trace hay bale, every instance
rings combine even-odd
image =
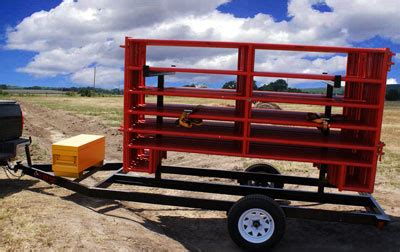
[[[273,103],[258,102],[254,104],[255,109],[256,108],[263,109],[270,109],[281,110],[280,106],[274,103]]]

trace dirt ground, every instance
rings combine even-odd
[[[0,170],[0,250],[70,250],[75,251],[84,250],[125,251],[129,250],[192,251],[238,251],[236,245],[230,240],[226,226],[226,216],[225,212],[193,210],[192,209],[88,198],[28,177],[18,180],[9,180]],[[296,250],[315,251],[400,251],[400,190],[395,188],[387,189],[378,185],[374,194],[388,214],[392,217],[393,222],[382,231],[370,226],[288,219],[285,236],[274,251],[292,251]],[[78,115],[63,111],[56,111],[22,101],[25,118],[25,135],[33,137],[32,153],[34,162],[49,162],[51,143],[60,139],[82,133],[102,134],[106,136],[107,148],[106,157],[108,161],[120,161],[122,156],[121,135],[117,128],[111,128],[95,117]],[[241,158],[227,158],[178,153],[171,153],[165,163],[201,167],[215,167],[241,170],[249,160]]]

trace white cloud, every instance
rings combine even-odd
[[[70,74],[75,72],[92,64],[96,63],[100,65],[107,66],[122,67],[123,62],[117,59],[123,57],[122,51],[119,47],[119,45],[112,41],[105,41],[107,42],[99,43],[95,42],[82,47],[64,48],[57,48],[43,51],[36,55],[28,65],[22,68],[17,69],[18,71],[32,74],[39,77],[42,76],[48,76],[53,77],[59,74]]]
[[[177,0],[155,0],[151,1],[143,0],[120,0],[116,1],[110,0],[81,0],[77,1],[69,0],[64,0],[60,5],[55,8],[48,11],[43,11],[37,12],[26,18],[8,33],[8,47],[12,49],[20,49],[38,51],[53,49],[58,47],[67,48],[78,47],[90,43],[103,41],[117,38],[117,42],[122,42],[124,37],[128,31],[144,27],[148,28],[156,24],[160,24],[164,22],[171,22],[182,14],[184,15],[197,16],[208,13],[227,0],[205,0],[201,1],[193,0],[187,0],[183,1]]]
[[[388,77],[387,82],[388,85],[393,84],[399,84],[397,80],[394,78],[389,78]]]
[[[337,26],[344,28],[348,34],[347,39],[351,41],[360,41],[371,38],[377,35],[391,39],[394,43],[400,43],[400,31],[398,25],[400,21],[400,17],[398,14],[400,5],[398,0],[370,0],[366,1],[360,0],[351,1],[343,0],[326,0],[327,4],[333,8],[334,12],[334,16],[331,21],[337,22]]]
[[[121,85],[117,83],[121,83],[123,79],[123,70],[115,68],[107,67],[96,67],[96,86],[105,86],[109,88],[121,88]],[[94,77],[94,68],[92,67],[84,68],[72,74],[71,78],[75,83],[83,85],[88,85],[93,83]]]
[[[117,0],[82,0],[76,1],[66,0],[52,10],[36,12],[7,32],[7,48],[33,51],[38,53],[27,65],[17,70],[37,76],[69,75],[72,81],[83,85],[91,83],[91,66],[97,65],[98,69],[110,74],[110,78],[103,75],[104,81],[98,81],[104,86],[113,83],[121,83],[123,76],[121,69],[123,62],[123,50],[119,48],[125,37],[204,40],[246,41],[253,42],[334,45],[348,45],[355,41],[361,41],[379,35],[390,39],[396,43],[400,43],[400,33],[396,25],[400,22],[398,0],[371,1],[367,0],[348,1],[342,0],[326,0],[326,4],[332,8],[333,12],[320,12],[311,7],[322,0],[291,0],[288,4],[289,21],[275,21],[271,15],[259,14],[252,18],[238,18],[233,15],[219,12],[215,8],[230,0],[167,0]],[[345,70],[345,58],[341,55],[310,55],[305,53],[285,54],[275,52],[257,57],[257,64],[267,70],[274,71],[294,71],[316,73],[323,71],[334,72]],[[179,50],[172,48],[153,48],[149,52],[148,60],[157,65],[188,65],[194,67],[209,67],[234,68],[237,60],[232,50],[195,50],[191,49]],[[183,81],[194,76],[182,75],[176,81]],[[196,76],[195,80],[204,80],[204,76]],[[211,80],[217,80],[214,75]]]

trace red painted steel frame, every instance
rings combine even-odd
[[[328,166],[328,180],[340,190],[348,190],[362,192],[373,192],[377,162],[381,149],[380,137],[387,73],[392,63],[391,58],[393,54],[388,48],[358,48],[228,42],[188,41],[134,39],[126,37],[125,46],[124,127],[124,172],[135,171],[154,173],[168,151],[175,151],[293,161],[310,162],[319,165],[324,164]],[[319,80],[334,80],[334,75],[254,71],[255,54],[257,50],[269,50],[334,53],[343,53],[348,55],[346,75],[340,78],[346,82],[344,95],[328,98],[323,95],[291,93],[263,92],[252,90],[254,76]],[[238,55],[237,70],[203,69],[149,66],[150,71],[184,73],[234,75],[237,79],[237,90],[200,89],[190,88],[164,88],[146,87],[144,73],[146,62],[146,51],[149,46],[224,48],[237,49]],[[188,97],[236,100],[236,107],[211,107],[203,106],[190,117],[203,119],[205,125],[191,129],[176,127],[174,122],[185,109],[193,108],[197,104],[165,104],[161,107],[144,101],[147,95]],[[326,137],[316,128],[316,124],[306,120],[307,112],[254,109],[251,104],[256,101],[314,105],[343,107],[341,118],[330,123],[331,133]],[[149,117],[160,116],[164,117],[162,124]]]

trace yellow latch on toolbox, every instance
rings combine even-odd
[[[75,178],[79,177],[82,172],[90,167],[100,165],[103,163],[105,156],[105,136],[81,134],[58,142],[52,145],[52,169],[56,176],[74,177]]]

